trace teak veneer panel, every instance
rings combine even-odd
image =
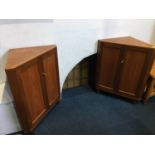
[[[56,45],[49,45],[47,46],[42,46],[32,47],[22,48],[10,49],[8,54],[6,66],[6,70],[12,69],[22,65],[23,64],[30,61],[31,60],[43,54],[44,54],[50,50],[52,50],[56,48]]]
[[[112,48],[107,47],[103,47],[103,50],[106,52],[102,52],[100,55],[101,58],[102,56],[102,61],[100,61],[98,65],[100,66],[100,71],[98,77],[99,77],[98,80],[99,83],[102,83],[102,86],[106,88],[106,89],[113,90],[115,87],[115,79],[117,72],[120,59],[120,53],[121,55],[119,48],[112,47]]]
[[[127,36],[125,37],[111,38],[100,40],[102,42],[115,44],[120,45],[132,46],[136,47],[151,48],[152,48],[152,45],[137,39],[129,36]]]

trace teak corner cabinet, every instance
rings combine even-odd
[[[119,38],[115,38],[100,40],[98,42],[98,53],[97,57],[96,76],[96,88],[97,90],[101,90],[125,97],[133,100],[138,101],[142,99],[146,84],[147,80],[148,80],[149,74],[154,58],[154,53],[153,49],[151,45],[131,37],[121,37]]]
[[[16,110],[19,117],[20,122],[24,132],[27,133],[32,132],[37,125],[40,121],[47,113],[59,100],[60,96],[59,77],[58,66],[57,53],[57,49],[55,45],[48,46],[44,46],[24,48],[12,49],[9,52],[5,70],[6,70],[7,77],[11,88],[15,103]]]

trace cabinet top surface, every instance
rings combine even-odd
[[[125,37],[112,38],[100,40],[102,42],[111,43],[123,45],[134,46],[146,48],[152,48],[152,45],[137,39],[129,36]]]
[[[10,49],[8,53],[7,60],[5,68],[6,70],[13,69],[19,66],[20,66],[25,63],[45,53],[56,48],[56,45],[49,45],[45,46],[41,46],[31,47],[22,48]]]

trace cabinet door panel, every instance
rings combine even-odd
[[[46,108],[43,96],[42,85],[41,87],[39,68],[39,63],[36,59],[36,61],[31,62],[31,64],[27,65],[28,66],[22,68],[20,71],[20,79],[23,91],[23,93],[22,91],[24,97],[25,103],[25,110],[27,113],[28,120],[30,125],[37,123],[37,122],[42,116],[46,111]]]
[[[124,59],[121,61],[125,62],[122,64],[122,68],[120,76],[120,81],[118,90],[119,92],[127,94],[132,96],[136,96],[136,94],[138,91],[138,89],[139,83],[143,83],[144,82],[140,79],[144,77],[144,72],[146,63],[147,55],[147,51],[137,49],[127,48],[124,52]]]
[[[99,68],[97,68],[98,72],[97,84],[101,87],[102,87],[109,90],[113,90],[115,86],[115,81],[119,65],[120,65],[120,57],[121,55],[120,48],[112,47],[104,46],[106,47],[102,47],[102,49],[99,54],[98,57],[98,61],[99,65],[98,63]]]
[[[52,51],[53,52],[50,52],[43,57],[43,68],[45,75],[45,81],[46,89],[47,93],[48,105],[51,106],[55,103],[59,96],[59,81],[58,70],[57,57],[56,52]]]

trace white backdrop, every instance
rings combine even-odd
[[[6,107],[7,107],[7,102],[12,101],[12,97],[10,97],[9,89],[7,84],[5,84],[6,78],[4,71],[7,53],[10,48],[33,46],[41,45],[56,44],[58,48],[59,69],[60,75],[60,84],[62,89],[64,81],[68,74],[75,65],[82,59],[96,52],[96,44],[98,39],[110,37],[127,36],[132,36],[147,42],[155,44],[155,20],[144,20],[146,19],[139,20],[133,19],[135,20],[107,19],[105,20],[52,20],[51,22],[31,23],[26,23],[10,24],[12,23],[7,24],[4,22],[0,24],[0,104],[6,103]],[[9,108],[4,109],[4,105],[0,107],[0,134],[5,132],[7,133],[16,131],[20,129],[14,110],[9,110]],[[5,123],[7,120],[7,126],[1,126],[1,125]],[[8,119],[12,117],[13,119]]]

